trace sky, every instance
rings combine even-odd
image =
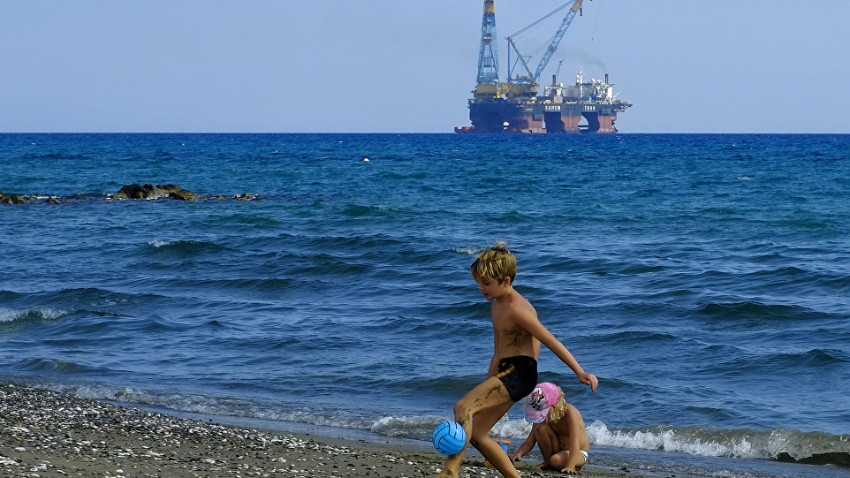
[[[454,126],[469,124],[467,102],[476,83],[483,0],[0,0],[0,132],[239,132],[432,133],[451,132]],[[584,0],[583,15],[576,17],[541,78],[548,82],[557,69],[560,82],[573,83],[580,68],[587,78],[602,78],[607,72],[619,99],[633,102],[633,107],[619,115],[617,126],[622,133],[850,133],[850,0]],[[508,63],[506,38],[564,3],[560,0],[495,0],[500,77],[505,80]],[[517,45],[535,67],[564,13],[559,13],[533,31],[517,37]]]

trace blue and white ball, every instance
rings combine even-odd
[[[445,421],[436,427],[432,435],[433,444],[436,449],[442,453],[448,455],[453,455],[459,453],[464,447],[466,443],[466,435],[465,431],[461,425],[454,421]]]

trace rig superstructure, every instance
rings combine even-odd
[[[552,83],[540,90],[539,77],[548,64],[576,15],[581,13],[583,0],[572,0],[506,39],[508,43],[508,82],[500,82],[497,49],[494,45],[496,34],[495,0],[484,0],[478,68],[477,84],[468,103],[471,126],[456,127],[455,132],[498,133],[617,133],[614,123],[618,114],[633,105],[629,102],[617,99],[606,72],[604,80],[585,81],[583,72],[579,69],[575,84],[566,86],[557,82],[557,73],[552,76]],[[514,41],[514,37],[531,28],[544,19],[569,6],[567,13],[533,72]],[[512,50],[516,56],[515,63],[521,67],[521,73],[512,72],[510,67]]]

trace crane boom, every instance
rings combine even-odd
[[[512,37],[506,37],[509,45],[508,52],[508,81],[511,82],[511,71],[510,56],[511,48],[516,53],[518,60],[521,64],[525,70],[527,74],[527,78],[531,78],[533,75],[527,63],[525,58],[519,51]]]
[[[536,82],[557,49],[559,44],[575,16],[580,11],[583,0],[575,0],[572,7],[564,18],[561,25],[546,50],[532,78],[532,81]]]

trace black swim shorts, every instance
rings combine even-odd
[[[521,355],[501,359],[498,365],[498,373],[496,376],[504,385],[513,401],[517,402],[531,393],[534,389],[537,383],[537,362],[533,357]]]

